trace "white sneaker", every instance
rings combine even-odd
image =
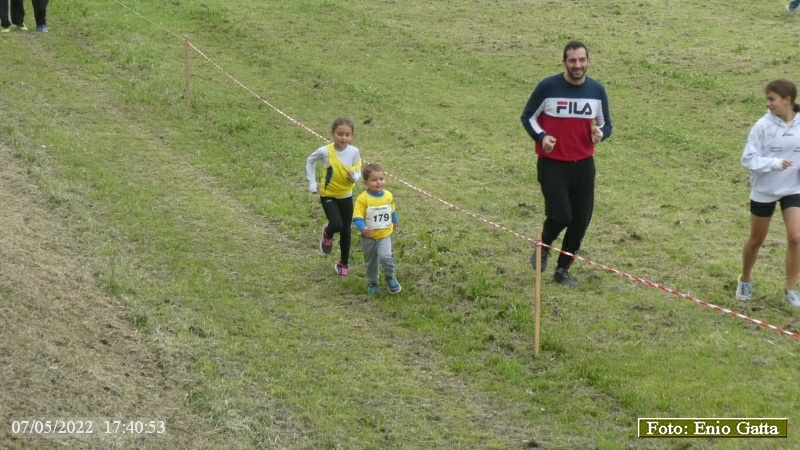
[[[753,282],[742,282],[740,274],[738,281],[735,296],[736,300],[745,301],[751,300],[753,293]]]
[[[789,6],[791,5],[787,5],[786,7],[786,11],[790,14],[795,14],[797,13],[797,9],[795,7],[794,9]]]
[[[786,290],[785,293],[785,297],[787,301],[791,306],[800,308],[800,295],[797,291],[791,290]]]

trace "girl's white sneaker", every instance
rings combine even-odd
[[[786,290],[785,292],[785,296],[787,301],[791,306],[800,308],[800,295],[797,291],[791,290]]]

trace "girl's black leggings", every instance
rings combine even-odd
[[[352,197],[338,199],[330,197],[320,197],[322,206],[328,221],[327,230],[329,237],[333,237],[334,233],[340,233],[340,242],[341,254],[340,259],[344,265],[348,265],[351,242],[351,234],[354,206]]]

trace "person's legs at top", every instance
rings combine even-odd
[[[798,6],[800,6],[800,0],[792,0],[786,7],[787,11],[792,14],[796,14]]]
[[[12,24],[16,25],[17,28],[23,30],[27,30],[24,24],[25,11],[24,8],[23,0],[10,0],[10,20]]]
[[[0,26],[2,27],[2,31],[6,32],[10,30],[11,23],[9,17],[9,0],[0,0]]]
[[[48,30],[47,26],[46,13],[49,0],[32,0],[33,7],[36,26],[37,31],[43,32],[47,32]]]

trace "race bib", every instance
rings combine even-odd
[[[368,206],[365,220],[366,224],[374,229],[385,229],[390,227],[392,210],[390,205],[383,206],[377,207]]]

